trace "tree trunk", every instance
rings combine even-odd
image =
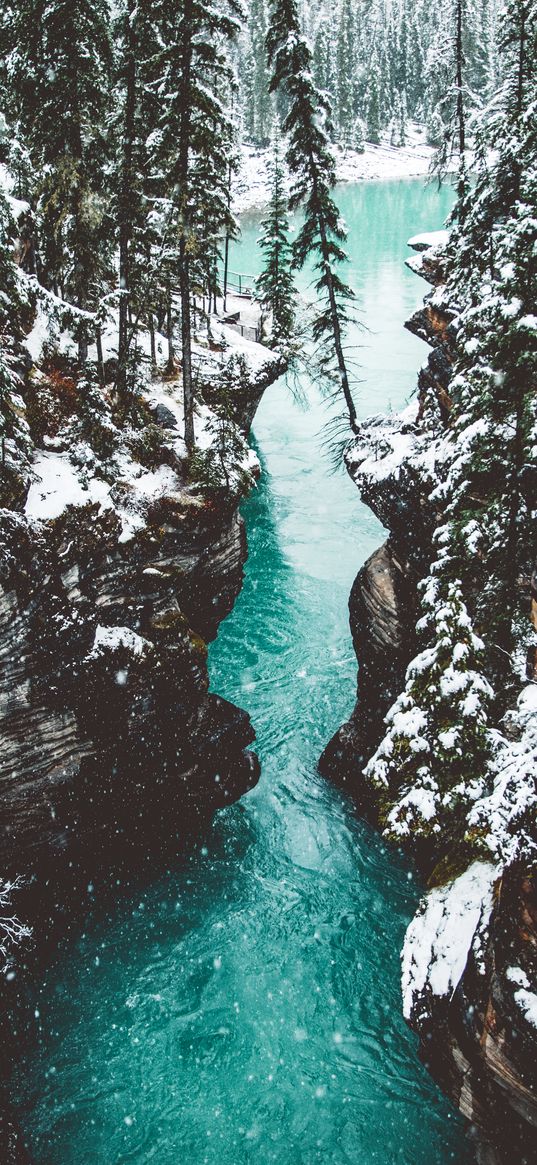
[[[344,354],[342,333],[338,306],[332,276],[325,221],[320,213],[317,220],[321,244],[322,259],[327,282],[332,331],[341,386],[347,409],[350,427],[353,433],[357,434],[360,428],[350,387]],[[317,187],[314,162],[310,155],[310,169],[313,173],[313,186],[315,192]]]
[[[466,174],[465,141],[466,136],[465,129],[465,118],[463,85],[464,63],[463,40],[463,8],[464,0],[457,0],[456,63],[457,113],[459,161],[458,192],[458,207],[459,221],[463,221],[465,213],[465,200],[467,187]]]
[[[86,182],[86,172],[81,120],[80,113],[74,126],[73,137],[73,158],[76,162],[76,182],[73,190],[71,207],[74,223],[73,288],[75,300],[79,308],[85,311],[88,305],[89,294],[91,253],[91,237],[88,233],[86,218],[83,209],[83,194]],[[88,333],[86,320],[80,320],[78,335],[78,359],[82,368],[87,362],[88,356]],[[75,93],[74,108],[79,109],[78,93]]]
[[[190,283],[189,262],[185,238],[183,235],[180,241],[180,279],[181,313],[182,367],[182,377],[184,404],[184,437],[186,446],[189,453],[193,450],[195,442],[193,411],[193,391],[191,345],[191,326]]]
[[[517,588],[520,557],[519,550],[519,528],[522,499],[520,485],[520,477],[524,461],[523,420],[524,414],[524,391],[526,387],[524,383],[517,382],[513,387],[516,394],[514,425],[515,429],[508,482],[509,498],[506,527],[504,576],[505,582],[505,622],[498,635],[499,645],[509,654],[515,649],[511,612],[517,607]]]
[[[125,69],[126,91],[123,124],[123,151],[119,205],[119,284],[120,288],[117,387],[119,395],[126,398],[128,387],[129,324],[131,290],[130,283],[130,265],[133,228],[132,202],[134,183],[133,164],[135,125],[136,91],[136,39],[133,25],[134,1],[130,0],[125,16]]]
[[[74,289],[77,306],[84,312],[87,308],[88,286],[88,273],[86,265],[87,256],[82,244],[74,256]],[[87,363],[88,357],[88,344],[87,325],[85,319],[80,319],[78,325],[78,361],[82,368]],[[82,215],[81,205],[82,199],[82,190],[79,183],[74,193],[73,202],[73,216],[76,224],[80,224],[75,230],[76,239],[83,238]]]
[[[155,330],[153,312],[150,310],[149,317],[150,347],[151,357],[151,370],[152,376],[156,374],[157,367],[156,350]]]
[[[184,438],[188,453],[194,449],[195,441],[193,411],[193,384],[192,380],[190,274],[188,248],[187,244],[189,229],[189,157],[191,126],[191,98],[193,49],[192,40],[194,29],[192,0],[184,0],[182,20],[182,54],[180,83],[181,109],[178,160],[178,171],[182,224],[179,252],[179,273],[181,308],[182,373],[184,408]]]
[[[342,335],[338,309],[330,267],[329,260],[325,259],[325,268],[327,276],[330,310],[332,322],[332,328],[338,368],[340,376],[342,392],[346,403],[349,419],[350,428],[355,435],[360,431],[355,407],[350,388],[343,348]],[[323,245],[327,241],[323,223],[321,238],[324,234]]]
[[[225,239],[224,258],[223,294],[223,313],[227,313],[227,289],[229,265],[229,248],[230,238],[229,233],[226,233]]]
[[[166,326],[168,349],[167,371],[171,374],[173,374],[175,367],[175,356],[173,330],[173,322],[171,296],[170,294],[167,301],[166,320]]]
[[[96,338],[97,360],[98,375],[101,385],[104,385],[105,381],[104,363],[102,341],[102,333],[99,325],[96,330]]]

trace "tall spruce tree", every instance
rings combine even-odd
[[[367,139],[374,144],[378,144],[380,140],[381,124],[381,115],[380,92],[381,86],[380,65],[377,53],[372,59],[368,78],[366,106],[367,112]]]
[[[281,159],[279,138],[275,137],[273,148],[273,156],[270,168],[271,198],[267,214],[262,221],[259,242],[264,258],[263,270],[256,282],[256,295],[262,305],[272,311],[271,346],[277,347],[287,344],[291,337],[295,318],[295,303],[296,295],[292,273],[292,251],[289,239],[289,224],[287,208],[287,198],[284,185],[285,177]]]
[[[216,231],[224,234],[232,227],[228,191],[231,128],[225,102],[226,90],[230,90],[231,76],[225,46],[236,34],[242,9],[237,0],[227,0],[219,6],[197,0],[183,0],[179,6],[172,0],[159,0],[159,29],[162,43],[160,93],[161,110],[160,129],[160,156],[167,178],[168,211],[165,232],[165,248],[177,263],[181,317],[181,338],[185,441],[189,451],[194,448],[194,390],[192,366],[192,265],[199,257],[201,249],[216,245]],[[172,285],[168,289],[168,318],[172,313]]]
[[[352,145],[352,133],[354,124],[355,108],[355,57],[354,34],[354,15],[352,5],[352,0],[342,0],[337,39],[336,61],[337,65],[337,87],[336,102],[337,122],[339,139],[342,144],[348,146]]]
[[[249,28],[251,37],[254,63],[252,80],[253,140],[260,145],[266,145],[270,134],[270,109],[269,80],[264,49],[267,29],[267,17],[265,0],[250,0],[249,13]]]
[[[457,167],[457,213],[460,218],[464,217],[468,188],[467,165],[467,99],[468,89],[466,75],[466,64],[464,46],[466,22],[466,0],[453,0],[449,13],[449,33],[448,42],[450,46],[448,69],[449,82],[438,102],[436,113],[440,116],[439,141],[431,169],[441,182],[456,161]]]
[[[320,306],[313,323],[313,336],[321,351],[320,364],[322,373],[333,378],[335,356],[335,373],[344,401],[349,424],[354,433],[358,431],[358,421],[351,389],[344,346],[345,334],[353,293],[337,273],[337,266],[347,259],[341,245],[346,237],[346,230],[331,194],[335,181],[334,159],[328,145],[327,126],[331,117],[328,98],[316,88],[312,76],[312,53],[302,33],[296,0],[272,0],[270,25],[267,37],[267,54],[272,70],[271,91],[283,90],[289,102],[289,110],[284,122],[284,130],[288,136],[287,163],[292,179],[290,209],[303,208],[304,222],[293,245],[293,255],[296,266],[301,268],[309,260],[313,261],[317,277],[315,284]]]

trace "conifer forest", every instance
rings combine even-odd
[[[0,0],[0,1165],[534,1165],[537,1145],[537,1],[527,0],[154,0]]]

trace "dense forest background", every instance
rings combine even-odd
[[[365,140],[376,144],[386,131],[393,145],[403,145],[407,139],[409,120],[426,126],[429,143],[438,147],[446,130],[453,90],[454,5],[431,5],[422,0],[342,0],[337,4],[304,0],[300,7],[303,27],[313,50],[313,79],[319,90],[328,92],[333,108],[332,139],[345,147],[361,149]],[[237,40],[236,61],[245,138],[257,144],[269,144],[273,116],[264,44],[269,16],[268,0],[249,0],[248,21]],[[480,105],[493,94],[498,83],[500,67],[497,34],[499,0],[469,0],[464,6],[463,49],[464,53],[466,98],[470,106]]]
[[[444,170],[461,150],[461,125],[469,142],[475,113],[497,89],[500,54],[497,32],[497,0],[455,0],[439,9],[423,3],[344,0],[334,10],[332,5],[223,1],[216,3],[123,0],[111,6],[106,0],[24,0],[3,5],[0,27],[0,159],[8,168],[15,196],[26,204],[24,216],[18,215],[19,267],[54,297],[57,311],[71,306],[70,326],[78,346],[79,363],[101,384],[112,375],[125,410],[147,365],[140,334],[150,335],[151,365],[156,363],[155,334],[166,334],[170,371],[180,344],[185,405],[185,440],[193,447],[192,319],[198,296],[209,309],[216,303],[228,239],[238,232],[230,191],[244,142],[267,146],[280,124],[296,142],[287,149],[287,167],[300,188],[293,205],[307,204],[307,188],[323,189],[323,205],[313,210],[312,231],[291,257],[300,265],[317,250],[324,265],[325,283],[317,288],[328,304],[317,340],[329,333],[352,424],[353,410],[340,341],[349,289],[334,287],[330,264],[343,258],[337,212],[326,196],[336,177],[330,150],[335,142],[360,149],[385,133],[394,147],[405,142],[411,118],[425,125]],[[270,276],[263,289],[267,310],[273,309],[277,293],[269,273],[290,268],[291,255],[269,243],[264,261]],[[104,367],[101,330],[117,312],[117,367]],[[285,207],[282,202],[271,225],[272,238],[286,235]],[[307,156],[313,142],[313,169],[299,179],[300,159]],[[286,177],[278,157],[272,187],[284,189]],[[289,331],[294,315],[283,308]],[[274,46],[267,57],[268,29]]]

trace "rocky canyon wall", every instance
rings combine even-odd
[[[537,887],[533,869],[515,861],[501,868],[478,862],[463,874],[430,892],[408,932],[403,959],[404,1014],[420,1037],[420,1053],[430,1070],[469,1121],[480,1165],[528,1165],[537,1159],[537,1011],[532,1011],[537,981]],[[419,616],[418,581],[426,575],[433,557],[432,536],[437,522],[425,414],[432,400],[445,423],[449,424],[451,370],[455,352],[457,308],[446,296],[442,251],[427,243],[408,263],[433,286],[423,306],[406,325],[432,347],[419,379],[418,402],[398,418],[373,417],[347,453],[347,467],[364,500],[390,532],[387,540],[360,570],[349,598],[350,623],[359,666],[357,703],[350,719],[330,741],[320,761],[320,770],[349,791],[362,815],[383,827],[381,792],[363,770],[385,734],[384,717],[405,686],[405,672],[417,653],[416,622]],[[428,846],[414,843],[411,835],[400,842],[418,862],[426,878],[434,866]],[[460,967],[454,970],[453,950],[465,929],[469,932]]]

